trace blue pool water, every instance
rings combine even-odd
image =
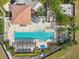
[[[47,47],[43,45],[40,45],[41,50],[42,49],[46,49]]]
[[[15,39],[16,40],[31,40],[38,39],[42,41],[44,41],[48,39],[54,39],[54,32],[16,32],[14,33]]]

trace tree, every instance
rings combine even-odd
[[[71,29],[72,30],[70,30],[73,36],[73,40],[75,40],[75,33],[77,30],[78,29],[75,25],[75,19],[76,21],[75,17],[71,17],[70,23]]]
[[[58,12],[60,10],[60,6],[61,0],[47,0],[47,4],[50,10],[51,9],[53,11]]]
[[[46,2],[46,0],[38,0],[43,4],[47,3]]]
[[[14,47],[13,46],[9,46],[9,52],[10,50],[13,56],[14,54]]]
[[[37,15],[40,16],[46,16],[47,14],[47,12],[45,8],[43,7],[41,7],[41,9],[40,7],[38,11],[37,9]]]
[[[61,0],[65,3],[72,3],[77,0]]]

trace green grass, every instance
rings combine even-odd
[[[0,16],[3,16],[3,13],[0,9]]]
[[[66,50],[63,49],[51,55],[44,59],[57,59],[61,56],[66,53]]]
[[[2,19],[0,19],[0,34],[4,34],[4,20]]]
[[[62,59],[79,59],[79,45],[75,46],[67,52],[69,52],[69,54],[65,54],[67,55]]]
[[[79,59],[79,45],[77,45],[70,48],[66,49],[63,49],[59,51],[54,54],[51,55],[44,59],[78,59]],[[62,58],[62,57],[63,57],[64,58]]]
[[[64,43],[62,46],[63,48],[59,51],[47,57],[46,59],[60,59],[58,58],[66,54],[67,52],[68,54],[68,52],[72,47],[77,45],[78,43],[77,42],[72,40],[72,41]]]
[[[36,54],[16,54],[13,56],[21,56],[19,57],[24,56],[36,56]]]
[[[11,0],[0,0],[0,6],[2,6]]]
[[[2,6],[11,0],[0,0],[0,7],[4,7]],[[3,16],[3,13],[0,9],[0,16]]]

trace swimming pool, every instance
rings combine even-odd
[[[42,41],[46,41],[48,39],[54,39],[54,32],[15,32],[14,34],[15,40],[31,40],[38,39]]]

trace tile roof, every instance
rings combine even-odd
[[[30,24],[31,22],[31,7],[30,6],[22,5],[13,5],[12,8],[12,20],[14,24]]]

